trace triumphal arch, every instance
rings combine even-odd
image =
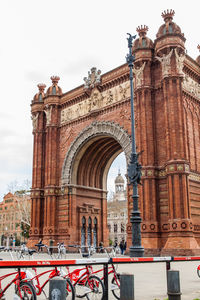
[[[98,244],[102,241],[106,246],[108,242],[107,213],[107,178],[109,167],[117,155],[123,151],[128,165],[131,151],[131,125],[129,67],[125,64],[103,75],[98,68],[92,68],[84,78],[82,85],[64,93],[58,84],[59,76],[51,76],[52,84],[45,92],[45,84],[38,84],[39,91],[34,97],[31,105],[34,141],[32,193],[32,218],[30,234],[30,243],[34,244],[41,236],[46,242],[50,239],[67,243]],[[134,77],[136,144],[138,152],[143,150],[140,160],[142,167],[142,184],[139,188],[139,203],[142,219],[141,229],[142,233],[142,245],[147,253],[162,254],[190,254],[199,252],[200,238],[200,74],[200,56],[195,60],[186,54],[185,39],[180,27],[173,21],[174,10],[167,10],[162,13],[163,21],[153,42],[147,36],[148,26],[137,26],[138,37],[133,43],[133,52],[135,56]],[[132,208],[131,185],[127,190],[129,218]],[[129,247],[131,240],[131,225],[128,219],[127,232]]]

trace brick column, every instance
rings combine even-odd
[[[38,105],[36,106],[37,110],[34,109],[36,104],[32,104],[32,112],[34,116],[37,116],[37,121],[35,124],[35,128],[33,128],[34,141],[33,158],[32,186],[31,196],[32,200],[31,216],[30,241],[30,245],[36,243],[39,239],[42,233],[43,219],[43,206],[44,194],[43,190],[44,184],[44,161],[43,161],[45,142],[45,134],[43,126],[44,119],[43,110],[43,104]]]

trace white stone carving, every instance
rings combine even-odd
[[[88,77],[84,77],[83,80],[85,81],[84,86],[85,89],[93,88],[99,84],[101,83],[101,70],[97,70],[97,69],[98,68],[95,67],[91,68],[91,73],[89,70],[88,72]]]
[[[33,130],[35,131],[37,129],[38,123],[38,119],[39,113],[35,113],[37,114],[32,114],[32,117],[31,115]]]
[[[183,70],[183,66],[185,58],[185,54],[181,53],[179,56],[176,49],[173,51],[175,51],[176,63],[178,74],[184,75]]]
[[[46,115],[46,124],[47,126],[50,125],[51,121],[52,105],[50,108],[49,105],[47,105],[45,110],[44,111]]]
[[[142,66],[137,68],[138,67],[134,68],[133,69],[133,73],[135,74],[135,78],[136,88],[142,87],[141,86],[143,82],[143,72],[146,62],[144,62]]]
[[[190,93],[191,94],[198,98],[200,98],[200,84],[199,84],[186,74],[185,74],[182,84],[183,89],[184,89]]]
[[[87,99],[81,102],[64,109],[61,112],[61,124],[63,124],[72,120],[83,116],[91,112],[92,111],[103,108],[116,102],[118,102],[130,97],[130,86],[129,82],[126,82],[101,93],[99,91],[97,88],[93,89],[90,98]]]
[[[160,61],[162,68],[162,74],[163,78],[168,76],[169,74],[170,69],[171,71],[171,57],[173,50],[174,49],[172,49],[169,54],[165,55],[164,56],[164,53],[162,57],[155,56],[156,59]]]

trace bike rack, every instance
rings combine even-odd
[[[104,300],[108,300],[109,295],[108,294],[108,264],[119,264],[142,263],[150,263],[166,262],[166,271],[170,269],[170,262],[191,261],[196,261],[200,260],[200,256],[178,257],[168,256],[166,257],[141,257],[143,258],[135,257],[131,257],[106,258],[98,258],[78,259],[52,260],[37,260],[29,261],[31,260],[17,261],[12,261],[0,260],[0,268],[18,268],[18,269],[26,267],[27,268],[38,267],[36,268],[47,267],[72,266],[79,265],[77,266],[86,265],[103,265],[104,272],[104,276],[105,294]]]

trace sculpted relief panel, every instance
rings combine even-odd
[[[64,109],[61,112],[61,124],[63,124],[76,118],[81,117],[89,113],[98,109],[100,109],[130,97],[130,85],[129,81],[119,85],[101,93],[99,91],[97,88],[94,88],[91,94],[90,98],[87,99],[81,102]]]
[[[191,94],[198,98],[200,98],[200,84],[199,84],[190,77],[187,75],[185,75],[182,84],[183,89],[187,91]]]

